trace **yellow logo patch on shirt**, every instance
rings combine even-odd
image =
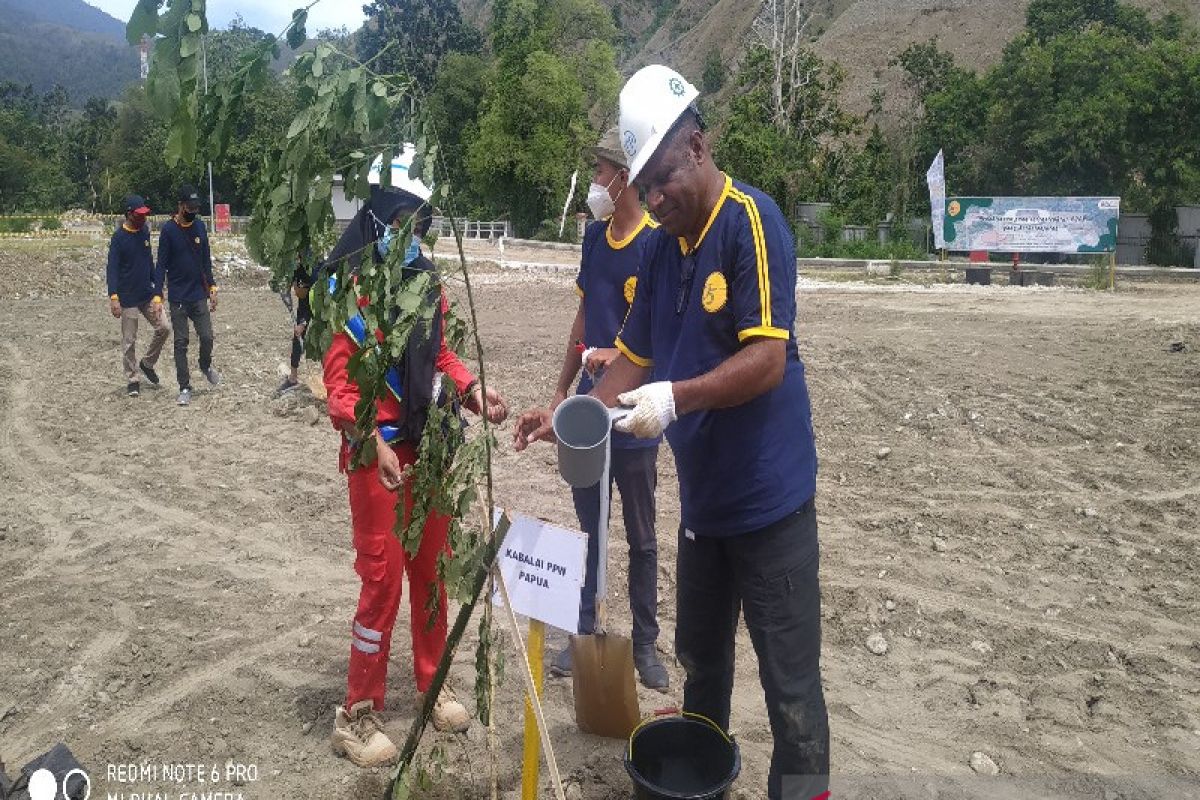
[[[728,286],[724,275],[718,271],[709,275],[705,282],[702,300],[702,305],[705,310],[711,313],[715,313],[721,310],[726,305],[728,298]]]
[[[194,238],[194,243],[198,245],[199,244],[201,243],[201,240],[198,236]]]
[[[623,289],[624,297],[627,303],[628,304],[632,304],[635,296],[637,280],[636,276],[631,276],[625,281]]]

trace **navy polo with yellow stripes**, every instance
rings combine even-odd
[[[583,341],[586,347],[614,348],[616,338],[627,315],[635,294],[638,272],[652,231],[658,227],[645,213],[636,228],[619,241],[612,236],[611,220],[591,224],[585,232],[580,270],[576,282],[576,290],[582,300],[584,311],[584,328]],[[629,434],[613,431],[612,447],[622,449],[656,446],[660,439],[640,439]],[[584,369],[579,382],[577,394],[587,394],[593,387],[592,377]]]
[[[796,314],[796,269],[793,238],[785,218],[769,195],[726,176],[724,189],[695,247],[658,229],[652,236],[638,278],[636,294],[616,346],[637,365],[652,367],[653,381],[681,381],[704,375],[738,352],[746,341],[761,337],[787,340],[784,379],[779,386],[737,407],[684,414],[665,431],[675,456],[680,485],[683,526],[696,534],[708,536],[736,535],[764,528],[794,512],[815,495],[817,463],[808,391],[793,332]]]

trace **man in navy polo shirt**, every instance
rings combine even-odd
[[[177,211],[164,225],[160,233],[156,277],[158,286],[166,285],[174,337],[174,358],[179,388],[178,405],[189,406],[192,395],[188,362],[189,321],[194,325],[199,339],[199,368],[211,385],[218,385],[221,377],[212,366],[212,354],[214,338],[211,314],[217,307],[217,286],[213,277],[209,241],[203,220],[199,216],[199,195],[194,187],[185,184],[180,190]]]
[[[593,394],[609,405],[633,406],[633,412],[615,426],[645,438],[665,433],[674,453],[679,477],[682,520],[678,539],[676,653],[686,672],[683,707],[728,728],[735,667],[735,632],[742,612],[756,652],[774,743],[767,790],[770,800],[828,798],[829,730],[820,674],[820,608],[815,483],[817,465],[808,392],[794,337],[796,273],[793,239],[784,217],[768,195],[724,175],[712,161],[711,147],[693,103],[699,92],[673,70],[653,64],[632,75],[620,95],[620,130],[633,178],[661,226],[650,241],[631,309],[616,343],[622,355],[612,362]],[[532,417],[519,421],[526,438],[547,435],[546,420]]]
[[[146,222],[150,210],[141,196],[133,194],[126,197],[124,204],[125,218],[110,240],[107,268],[107,281],[112,315],[121,321],[123,360],[128,396],[137,397],[140,392],[139,371],[154,387],[160,383],[154,368],[170,331],[164,318],[160,285],[156,283],[150,236]],[[139,317],[145,317],[154,330],[152,339],[143,359],[139,361],[136,356],[136,343]]]
[[[578,373],[583,369],[576,393],[585,395],[593,389],[596,377],[619,355],[615,340],[636,293],[637,275],[650,234],[657,226],[643,209],[636,189],[629,185],[627,160],[614,127],[593,150],[594,170],[587,203],[596,221],[585,232],[580,270],[575,284],[580,301],[568,341],[556,392],[548,411],[552,412],[568,395]],[[655,532],[658,437],[642,439],[619,431],[612,436],[611,477],[620,492],[629,553],[628,583],[635,665],[642,683],[649,688],[667,690],[670,678],[656,651],[659,628],[657,616],[657,540]],[[596,618],[599,513],[610,513],[600,509],[600,483],[588,488],[572,490],[577,517],[589,541],[579,620],[579,633],[594,633]],[[551,664],[552,673],[562,676],[573,672],[570,647],[559,652]],[[519,450],[527,444],[518,438],[515,443]]]

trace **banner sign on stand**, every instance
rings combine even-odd
[[[573,634],[578,633],[578,620],[581,594],[584,581],[587,544],[587,534],[554,526],[537,519],[513,513],[510,527],[497,561],[504,578],[514,612]],[[497,591],[491,599],[495,605],[504,605]]]
[[[230,233],[232,228],[231,223],[230,204],[215,204],[215,231],[219,233]]]
[[[1113,197],[960,197],[947,199],[944,222],[945,248],[955,251],[1042,252],[1059,253],[1107,253],[1115,251],[1121,198]]]

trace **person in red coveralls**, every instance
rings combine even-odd
[[[356,555],[355,569],[362,581],[358,605],[353,621],[347,693],[344,705],[337,707],[331,742],[335,752],[366,768],[394,762],[399,750],[384,732],[379,713],[383,708],[392,630],[401,600],[403,577],[408,573],[414,674],[419,708],[444,651],[447,630],[445,589],[436,572],[438,553],[447,552],[448,518],[432,512],[427,518],[418,554],[409,557],[395,533],[397,491],[403,491],[406,512],[412,514],[413,499],[403,470],[417,460],[417,449],[430,403],[454,402],[442,387],[446,377],[463,406],[497,424],[508,416],[503,398],[490,388],[485,397],[477,380],[445,342],[442,326],[449,305],[439,285],[430,298],[437,308],[430,326],[419,326],[410,337],[405,354],[388,373],[388,391],[377,403],[377,462],[350,469],[354,449],[359,445],[354,415],[360,389],[347,374],[348,361],[362,346],[382,339],[380,331],[367,332],[360,314],[335,335],[323,361],[330,419],[343,436],[339,465],[347,474]],[[407,177],[407,169],[388,188],[372,187],[371,197],[347,228],[326,263],[332,276],[343,258],[357,269],[367,250],[378,265],[400,238],[399,230],[412,219],[414,236],[403,258],[406,270],[436,270],[435,265],[419,252],[419,238],[430,228],[429,187]],[[470,725],[470,715],[446,685],[437,699],[431,719],[438,730],[464,732]],[[429,595],[434,586],[440,595],[436,613],[430,621]]]

